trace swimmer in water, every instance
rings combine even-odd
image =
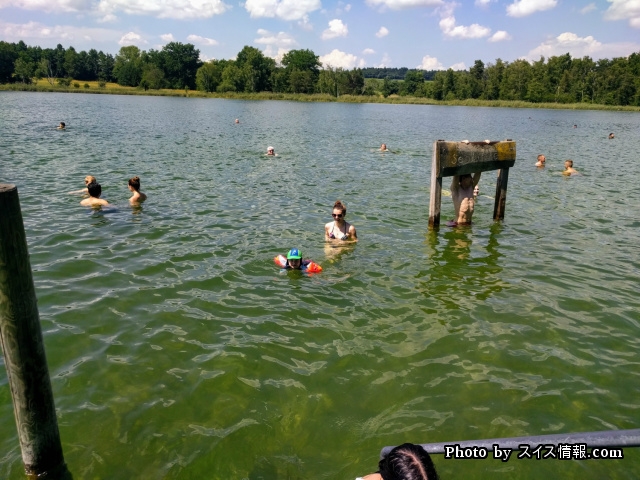
[[[140,177],[136,176],[128,180],[128,188],[134,194],[129,199],[130,204],[137,204],[141,203],[147,199],[146,194],[140,192]]]
[[[568,160],[564,162],[565,169],[562,173],[566,176],[579,175],[579,172],[573,168],[573,162],[572,160]]]
[[[388,146],[384,143],[383,142],[379,150],[384,152],[389,151],[391,151],[386,147]]]
[[[458,226],[471,225],[475,204],[474,189],[480,180],[481,172],[476,172],[473,177],[469,174],[457,176],[453,176],[451,187],[451,194],[454,204],[456,220],[447,223],[450,226]]]
[[[96,182],[92,182],[87,187],[89,195],[89,198],[84,199],[79,203],[83,206],[99,207],[100,206],[108,206],[110,205],[107,200],[100,198],[101,194],[101,185]]]
[[[347,211],[346,206],[338,199],[334,204],[332,214],[334,220],[325,225],[325,240],[358,241],[356,230],[354,226],[345,221]]]
[[[240,123],[239,119],[236,118],[235,121],[236,124],[239,124]]]
[[[537,163],[534,165],[537,167],[543,167],[545,166],[546,158],[543,154],[539,154],[537,158]]]
[[[614,139],[615,137],[613,132],[609,134],[608,138],[610,139]]]
[[[266,155],[271,156],[275,156],[276,154],[275,155],[274,147],[270,146],[269,146],[267,150],[267,151]]]
[[[87,175],[84,180],[85,185],[87,186],[91,183],[97,183],[97,181],[95,177],[90,175]],[[88,190],[89,189],[85,187],[84,189],[68,192],[70,194],[83,194],[87,195],[89,194]]]
[[[63,130],[67,127],[66,126],[65,122],[60,122],[59,126],[55,128],[62,130]]]
[[[309,259],[302,259],[302,254],[298,248],[292,248],[287,254],[286,259],[283,255],[279,255],[274,258],[275,263],[283,269],[292,270],[301,270],[310,274],[322,272],[322,267]]]
[[[378,471],[363,477],[357,477],[356,480],[439,480],[439,477],[429,454],[419,445],[409,443],[405,443],[392,449],[387,456],[380,460],[378,466]]]

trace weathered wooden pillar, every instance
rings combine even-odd
[[[431,178],[430,206],[429,211],[429,228],[438,228],[440,223],[442,178],[448,176],[462,175],[494,170],[500,170],[496,188],[496,202],[494,212],[494,219],[504,219],[508,173],[509,168],[514,166],[516,158],[516,143],[508,138],[504,141],[489,141],[473,142],[465,141],[457,142],[438,140],[434,143]]]
[[[505,211],[506,199],[507,188],[508,180],[509,168],[503,168],[498,171],[498,177],[497,181],[495,198],[494,211],[494,220],[503,220]]]
[[[440,172],[440,158],[437,146],[439,141],[440,142],[444,140],[439,140],[434,143],[433,147],[432,168],[431,184],[430,193],[429,222],[429,228],[435,228],[439,227],[440,222],[441,206],[442,176],[438,175],[434,175],[434,172]]]
[[[66,470],[60,438],[40,323],[35,292],[17,189],[14,185],[0,184],[0,338],[12,397],[17,428],[25,471],[30,476],[63,477]]]

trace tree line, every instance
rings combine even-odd
[[[159,50],[144,51],[135,46],[122,47],[115,56],[94,50],[77,52],[72,46],[66,49],[59,44],[55,49],[26,46],[25,42],[11,43],[0,41],[0,83],[30,83],[35,79],[46,78],[52,85],[56,82],[68,85],[72,79],[89,81],[116,82],[121,85],[149,89],[196,89],[207,92],[263,92],[344,95],[394,95],[424,97],[440,100],[516,100],[529,102],[582,103],[640,106],[640,53],[633,53],[628,57],[594,60],[587,56],[573,59],[569,53],[532,62],[520,59],[509,63],[500,59],[487,64],[477,59],[469,70],[426,71],[414,69],[371,68],[350,70],[323,66],[313,51],[307,49],[291,50],[278,63],[254,47],[245,46],[233,60],[212,60],[202,63],[199,51],[191,44],[170,42]]]

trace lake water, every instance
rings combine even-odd
[[[0,182],[18,185],[65,458],[75,479],[349,479],[375,471],[381,447],[391,445],[640,427],[639,177],[640,113],[321,103],[2,92],[0,96]],[[429,188],[433,140],[506,140],[517,142],[517,164],[510,170],[505,222],[492,221],[495,172],[484,172],[472,228],[428,230]],[[434,460],[442,478],[638,478],[640,449],[625,449],[625,460],[596,461],[524,460]],[[0,368],[0,478],[24,479],[5,367]],[[343,200],[360,239],[356,247],[327,248],[322,233],[336,199]],[[295,246],[325,268],[314,277],[278,270],[271,259]],[[79,206],[80,196],[66,193],[81,188],[86,174],[96,175],[114,209],[95,211]],[[127,179],[138,174],[148,201],[136,209],[128,205]],[[559,174],[567,157],[583,175],[567,178]],[[453,217],[451,197],[443,197],[443,220]],[[547,154],[547,168],[534,168],[537,153]],[[266,145],[274,145],[278,157],[265,157]],[[375,151],[384,141],[394,153]],[[68,124],[65,132],[54,129],[61,120]]]

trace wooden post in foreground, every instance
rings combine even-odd
[[[13,401],[14,411],[25,471],[30,476],[62,477],[67,471],[63,455],[39,317],[35,292],[17,189],[14,185],[0,184],[0,339]]]
[[[437,228],[440,224],[442,178],[448,176],[461,175],[494,170],[499,170],[496,192],[494,211],[494,220],[500,220],[504,219],[509,168],[514,166],[516,158],[516,143],[508,138],[504,141],[491,141],[471,142],[467,141],[457,142],[438,140],[434,142],[431,179],[431,185],[429,215],[429,229]]]

